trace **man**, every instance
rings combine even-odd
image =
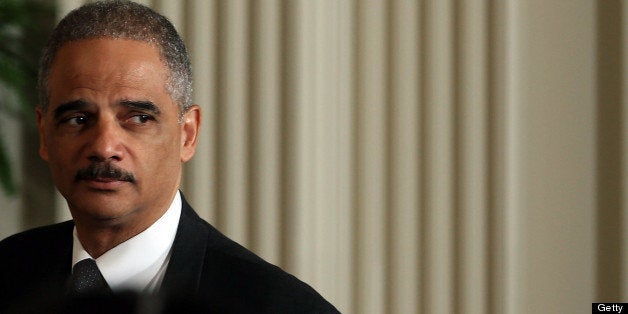
[[[196,215],[178,190],[183,163],[192,158],[196,147],[201,120],[201,109],[191,102],[191,70],[185,46],[174,28],[166,18],[141,5],[124,1],[90,3],[68,14],[55,29],[44,51],[40,71],[40,104],[37,109],[37,121],[40,134],[40,156],[49,163],[55,185],[67,201],[74,220],[21,233],[0,241],[0,312],[25,311],[29,308],[67,310],[78,299],[87,295],[110,296],[129,290],[163,298],[160,304],[173,300],[210,312],[276,313],[293,312],[337,312],[335,308],[307,285],[258,257],[225,237]],[[83,302],[82,305],[107,304]]]

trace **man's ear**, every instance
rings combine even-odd
[[[198,138],[200,130],[202,116],[200,107],[198,105],[194,104],[187,109],[182,118],[181,133],[181,161],[186,162],[191,159],[195,152],[196,147],[198,142]]]
[[[40,139],[40,144],[39,153],[42,159],[43,159],[48,162],[49,158],[45,137],[45,114],[40,106],[36,108],[37,123]]]

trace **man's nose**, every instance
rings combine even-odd
[[[97,123],[93,126],[89,143],[88,158],[92,161],[97,161],[101,162],[113,160],[114,161],[119,161],[124,158],[123,131],[121,127],[114,118],[100,118]]]

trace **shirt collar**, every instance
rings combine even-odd
[[[96,259],[96,263],[107,282],[113,290],[123,289],[144,290],[163,269],[164,263],[167,263],[170,250],[175,237],[181,212],[182,204],[180,192],[177,192],[174,199],[169,208],[160,218],[147,229],[108,251]],[[72,266],[84,258],[92,258],[85,250],[78,239],[76,229],[74,227],[73,238],[73,251]]]

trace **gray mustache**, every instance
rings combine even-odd
[[[75,176],[75,181],[86,180],[109,179],[134,183],[135,179],[133,174],[122,169],[110,163],[92,163],[86,168],[78,170]]]

